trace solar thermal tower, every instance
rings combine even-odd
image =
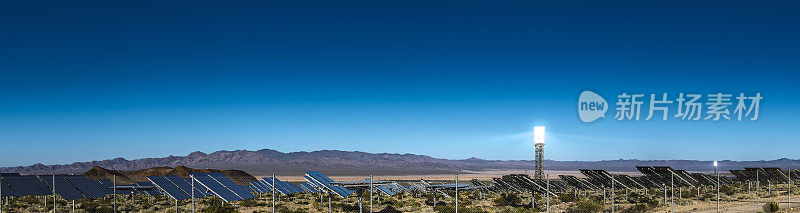
[[[545,126],[534,126],[533,136],[535,148],[535,168],[534,179],[544,179],[543,166],[543,148],[545,144]]]

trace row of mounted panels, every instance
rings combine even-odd
[[[90,180],[81,175],[21,175],[17,173],[0,173],[0,188],[0,197],[14,197],[32,195],[39,195],[37,196],[57,194],[66,200],[72,200],[103,197],[112,193],[111,189],[112,185],[106,185],[99,181]]]

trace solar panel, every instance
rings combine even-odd
[[[113,194],[113,188],[112,190],[113,184],[114,183],[110,180],[106,179],[101,179],[97,181],[102,185],[102,186],[105,190],[107,194]]]
[[[304,191],[313,193],[317,192],[316,187],[315,187],[311,184],[308,182],[301,182],[300,186],[304,189]]]
[[[164,176],[165,178],[174,184],[184,192],[188,195],[192,196],[192,188],[190,183],[185,181],[184,179],[176,175],[167,175],[169,176]],[[195,188],[194,191],[194,196],[195,198],[204,197],[205,195]]]
[[[4,182],[12,191],[10,191],[13,196],[36,195],[47,195],[52,194],[51,190],[40,180],[35,176],[27,175],[23,176],[16,173],[2,173],[0,177],[2,177]]]
[[[107,191],[103,189],[103,186],[98,182],[91,181],[87,179],[81,175],[68,175],[64,176],[69,182],[85,195],[86,198],[94,198],[105,197]]]
[[[1,176],[0,175],[0,180],[2,183],[1,185],[0,183],[0,187],[2,187],[2,194],[0,194],[0,197],[7,197],[14,196],[18,196],[17,193],[12,190],[8,185],[7,181]]]
[[[266,193],[270,192],[270,188],[268,187],[260,181],[254,181],[256,182],[252,182],[256,187],[260,189],[262,193]]]
[[[211,196],[214,194],[209,193],[207,189],[201,184],[197,183],[197,181],[195,181],[194,185],[195,189],[202,193],[205,196]],[[191,185],[193,180],[191,179],[193,178],[183,178],[185,181]]]
[[[237,184],[222,174],[220,173],[208,173],[208,175],[217,181],[221,184],[229,189],[243,199],[248,199],[257,198],[245,188],[244,187]]]
[[[266,193],[266,189],[265,191],[259,184],[261,182],[257,181],[252,181],[251,183],[250,181],[250,186],[254,189],[256,193]]]
[[[292,194],[293,192],[290,187],[283,182],[276,178],[275,179],[275,190],[280,193],[285,195]],[[265,183],[271,186],[273,182],[272,177],[268,177],[264,179],[264,181]]]
[[[306,191],[300,186],[299,185],[287,182],[286,183],[290,185],[291,185],[295,192],[298,193],[302,193]]]
[[[394,194],[394,192],[392,190],[385,186],[376,186],[376,188],[377,188],[381,191],[389,196],[393,196]]]
[[[52,186],[55,185],[55,190],[56,194],[60,195],[63,199],[68,200],[84,199],[84,196],[62,176],[58,175],[55,176],[55,183],[53,183],[54,175],[37,175],[47,186],[51,187],[50,189],[52,190]]]
[[[155,189],[147,190],[143,190],[143,192],[151,196],[155,196],[160,195],[162,194],[158,190],[154,188]],[[137,182],[136,185],[143,187],[156,187],[150,182]]]
[[[192,175],[196,181],[205,187],[214,194],[227,202],[237,201],[242,199],[237,195],[221,184],[206,174],[204,173],[192,173]]]
[[[187,194],[185,193],[179,188],[174,184],[162,176],[148,176],[147,178],[158,188],[160,189],[169,196],[173,198],[173,199],[180,200],[190,199],[191,197]]]
[[[334,181],[323,174],[317,171],[309,171],[311,172],[306,172],[307,176],[306,176],[309,181],[314,181],[312,182],[317,183],[325,188],[332,190],[334,193],[339,195],[343,197],[347,197],[354,192],[352,191],[340,186],[330,185]]]

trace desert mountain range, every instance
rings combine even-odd
[[[276,175],[302,175],[305,171],[318,170],[330,175],[348,175],[359,174],[392,175],[437,174],[450,174],[456,171],[462,172],[496,170],[531,170],[534,162],[523,160],[487,160],[476,158],[457,160],[436,158],[424,155],[408,154],[373,153],[350,151],[327,150],[307,152],[292,152],[286,153],[268,149],[263,149],[255,151],[246,150],[226,151],[217,151],[212,153],[194,152],[184,156],[171,156],[160,158],[148,158],[129,160],[123,158],[58,165],[49,165],[37,164],[26,166],[0,168],[0,172],[15,172],[28,174],[47,173],[84,173],[96,167],[121,171],[133,171],[167,166],[171,169],[204,168],[219,170],[231,169],[240,170],[255,176]],[[691,171],[713,171],[712,162],[695,160],[650,160],[621,159],[617,160],[589,161],[564,161],[544,160],[545,169],[552,170],[573,171],[581,169],[603,169],[611,171],[636,171],[635,166],[666,166]],[[746,167],[761,167],[800,168],[800,160],[783,158],[775,160],[753,161],[720,161],[720,170],[739,169]]]

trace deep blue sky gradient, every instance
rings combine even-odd
[[[549,131],[546,158],[560,160],[655,159],[748,160],[800,158],[797,148],[798,96],[796,91],[800,67],[800,4],[796,1],[746,2],[646,1],[265,1],[13,1],[0,6],[0,166],[61,163],[123,157],[130,159],[226,150],[269,148],[287,152],[329,149],[424,154],[442,158],[533,159],[531,136],[532,124],[546,124]],[[580,123],[576,109],[578,93],[588,88],[609,99],[620,93],[762,92],[761,117],[757,122],[619,121],[607,119],[589,124]]]

